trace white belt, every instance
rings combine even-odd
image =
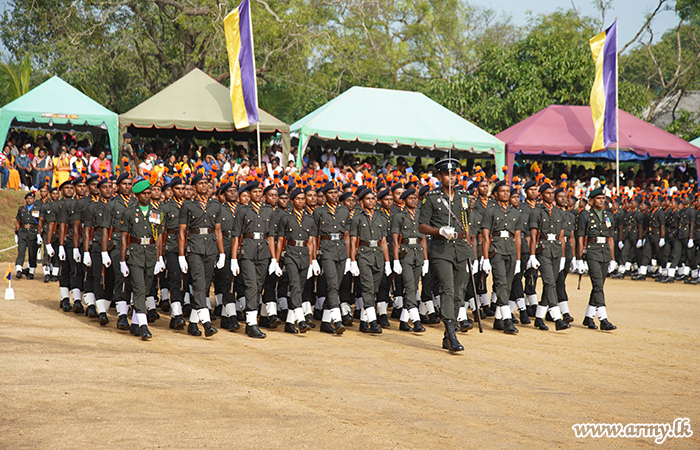
[[[499,232],[498,236],[502,238],[506,238],[510,236],[510,233],[506,230],[504,230]]]
[[[330,239],[333,240],[339,240],[341,239],[340,235],[341,237],[340,233],[330,233]]]
[[[549,241],[555,241],[557,239],[557,235],[549,233],[546,238]]]
[[[253,234],[253,239],[264,239],[264,233],[256,232],[255,232],[251,234]]]
[[[607,238],[605,237],[596,237],[596,243],[601,244],[605,244],[607,242]]]
[[[420,239],[416,238],[407,238],[408,240],[408,245],[415,245],[419,243],[420,243]]]

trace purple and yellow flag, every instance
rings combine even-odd
[[[230,71],[230,86],[234,125],[238,130],[259,122],[256,79],[253,45],[252,26],[249,0],[243,0],[240,5],[226,16],[224,20],[224,26]]]
[[[595,80],[591,91],[590,104],[595,130],[594,140],[591,151],[603,150],[617,141],[617,125],[616,120],[617,98],[617,22],[615,21],[608,29],[591,38],[589,42],[596,67],[595,74]]]

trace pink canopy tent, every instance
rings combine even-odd
[[[528,118],[499,133],[495,136],[506,143],[506,161],[509,179],[512,179],[514,162],[516,155],[534,155],[557,156],[561,159],[589,159],[615,160],[615,146],[592,154],[590,151],[594,137],[594,126],[589,106],[551,105]],[[680,159],[700,157],[700,148],[693,145],[622,110],[619,111],[620,161],[641,161],[656,158],[664,159],[669,158]]]

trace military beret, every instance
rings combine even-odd
[[[417,194],[416,193],[416,190],[413,188],[408,188],[410,189],[406,189],[400,196],[400,199],[403,200],[407,198],[408,196]]]
[[[404,186],[405,189],[415,188],[416,187],[414,182],[407,182]]]
[[[651,206],[651,202],[647,200],[645,200],[644,203],[647,207],[650,207]]]
[[[499,180],[494,186],[492,190],[492,194],[496,192],[502,186],[507,186],[507,182],[504,180]]]
[[[459,166],[459,161],[454,158],[446,158],[439,161],[434,166],[437,172],[443,172],[456,171]]]
[[[218,188],[217,193],[217,195],[221,195],[225,193],[228,189],[232,187],[232,183],[228,182],[223,184]]]
[[[363,191],[358,194],[357,195],[359,199],[362,199],[369,194],[374,194],[374,192],[372,190],[368,189],[364,189]]]
[[[430,190],[430,186],[426,185],[424,186],[422,186],[419,191],[419,196],[423,196],[424,195]]]
[[[132,192],[135,194],[138,194],[150,188],[151,186],[148,180],[144,179],[135,183],[132,188]]]
[[[390,187],[391,192],[393,192],[398,189],[404,187],[402,183],[396,183]]]
[[[292,200],[298,196],[300,195],[304,195],[304,191],[301,188],[297,187],[292,190],[289,195]]]
[[[279,197],[284,197],[288,196],[288,194],[287,189],[283,186],[281,186],[277,188]]]
[[[77,186],[77,185],[85,182],[84,178],[81,176],[79,177],[77,177],[72,180],[72,184],[75,186]]]
[[[56,191],[57,191],[57,188],[56,187],[52,187],[49,191],[49,193]]]
[[[95,181],[98,181],[100,177],[98,174],[90,174],[88,178],[85,181],[86,184],[89,184]]]
[[[337,189],[334,183],[329,181],[330,182],[325,183],[321,188],[316,190],[320,192],[323,193],[327,192],[331,190]]]
[[[64,182],[58,188],[62,190],[62,189],[67,186],[71,186],[72,184],[71,180],[68,180]]]
[[[179,177],[173,177],[170,182],[169,185],[171,188],[181,184],[183,183],[182,179]]]
[[[358,187],[355,193],[355,195],[359,198],[360,195],[363,191],[368,189],[366,185],[362,185]]]
[[[590,192],[589,197],[589,199],[593,199],[595,197],[603,195],[604,196],[605,194],[603,188],[598,188]]]
[[[34,192],[28,192],[24,197],[24,199],[26,199],[30,197],[35,197],[35,196]]]
[[[194,174],[191,179],[189,184],[194,186],[195,185],[200,181],[204,179],[203,174],[199,173]]]
[[[254,180],[245,185],[245,190],[250,191],[261,188],[259,182]]]
[[[555,190],[554,194],[556,195],[560,193],[560,192],[564,192],[564,188],[560,187],[556,189]]]
[[[123,181],[130,178],[130,174],[128,173],[123,173],[119,175],[116,180],[116,183],[119,184]]]
[[[548,183],[545,183],[539,187],[539,192],[540,194],[547,190],[548,189],[553,189],[552,185]]]
[[[381,199],[389,195],[392,192],[388,189],[385,189],[380,192],[379,193],[377,197],[379,199]]]
[[[266,186],[263,191],[263,194],[265,194],[270,191],[273,190],[277,190],[277,187],[275,185],[271,184],[267,186]]]
[[[104,178],[98,181],[97,187],[99,188],[103,185],[107,183],[111,183],[111,180],[108,178]]]
[[[531,180],[527,182],[526,182],[524,186],[525,191],[526,190],[534,186],[536,186],[536,181],[532,180]]]
[[[242,183],[238,188],[237,192],[238,192],[239,195],[247,191],[247,185],[244,183]]]
[[[519,190],[516,188],[511,188],[510,192],[510,196],[519,195]]]
[[[351,189],[352,188],[352,184],[348,182],[347,182],[343,184],[342,187],[343,190],[347,189]]]
[[[351,192],[347,191],[349,192],[345,192],[339,197],[339,201],[342,202],[346,200],[352,196],[353,195],[352,192]]]

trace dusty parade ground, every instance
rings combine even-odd
[[[698,448],[700,444],[700,346],[698,324],[700,317],[700,286],[607,280],[608,314],[619,329],[613,332],[590,331],[581,325],[590,283],[584,276],[581,292],[576,290],[577,276],[568,276],[574,327],[566,332],[544,332],[519,324],[520,335],[508,336],[493,330],[489,318],[483,334],[474,331],[458,336],[467,350],[454,356],[441,349],[442,327],[432,326],[421,336],[398,331],[397,320],[380,337],[358,333],[357,324],[341,337],[312,332],[294,336],[282,332],[282,326],[260,341],[222,329],[210,340],[168,330],[165,314],[151,328],[154,338],[147,343],[115,329],[116,316],[110,311],[110,324],[103,329],[95,320],[58,310],[57,284],[23,280],[13,281],[17,300],[0,300],[0,368],[2,412],[0,416],[0,448],[407,448],[569,448],[657,448],[653,438],[575,438],[571,425],[579,423],[671,423],[677,418],[689,417],[693,437],[668,439],[661,445],[668,448]]]

